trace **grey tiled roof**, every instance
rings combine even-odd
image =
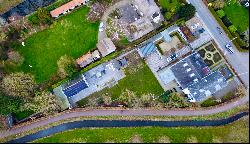
[[[227,86],[227,82],[226,80],[220,72],[216,71],[207,76],[195,83],[192,83],[194,84],[188,86],[187,89],[190,93],[191,96],[197,101],[202,101],[207,97],[211,96],[216,92]]]
[[[184,89],[194,82],[201,79],[209,74],[210,70],[199,54],[195,52],[189,56],[181,60],[175,64],[170,68],[171,70],[174,74],[178,82],[181,86]]]

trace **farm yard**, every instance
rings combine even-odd
[[[30,37],[25,40],[25,46],[20,46],[16,48],[21,54],[25,59],[24,63],[20,67],[19,69],[25,72],[29,72],[35,75],[35,80],[39,83],[43,82],[49,79],[52,75],[56,73],[57,69],[57,60],[62,56],[66,54],[74,58],[75,59],[96,47],[99,22],[91,23],[86,20],[86,16],[89,12],[89,8],[84,7],[66,16],[61,18],[56,21],[47,29],[43,31],[34,34]],[[28,66],[31,65],[32,67]]]

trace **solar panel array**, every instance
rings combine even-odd
[[[82,80],[64,89],[63,90],[64,94],[69,98],[75,95],[81,91],[87,88],[88,88],[88,86],[84,80]]]

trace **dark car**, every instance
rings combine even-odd
[[[220,28],[218,26],[217,28],[220,34],[222,34],[222,32]]]

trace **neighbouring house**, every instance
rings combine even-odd
[[[214,71],[212,72],[197,52],[193,53],[187,57],[179,61],[170,67],[170,69],[172,72],[178,84],[181,88],[183,92],[187,95],[190,102],[200,102],[206,99],[216,92],[227,86],[227,82],[224,76],[218,71]]]
[[[104,57],[113,52],[117,49],[116,48],[114,44],[111,40],[110,38],[106,38],[102,40],[103,41],[98,42],[97,47],[102,56],[103,57]]]
[[[100,58],[100,54],[98,50],[95,50],[95,51],[91,53],[92,52],[89,52],[86,54],[82,56],[76,60],[77,63],[81,68],[86,67],[86,66]]]
[[[160,9],[157,5],[154,0],[134,0],[135,7],[140,10],[142,15],[147,17],[147,18],[152,20],[155,23],[160,23],[161,21],[161,16]]]
[[[126,36],[129,42],[130,41],[131,42],[145,35],[159,27],[160,27],[164,18],[161,13],[159,8],[154,1],[155,0],[130,0],[132,1],[128,3],[119,7],[116,11],[118,15],[117,17],[118,19],[118,26],[123,28],[121,29]]]
[[[56,18],[69,12],[77,7],[82,6],[80,5],[84,5],[90,0],[73,0],[69,2],[51,11],[50,13],[52,17]]]

